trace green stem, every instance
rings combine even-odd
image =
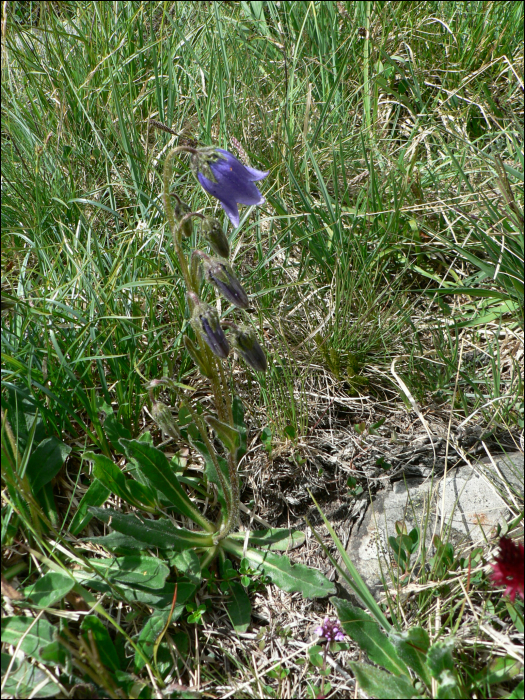
[[[164,164],[163,177],[163,199],[164,207],[169,226],[173,236],[174,245],[179,261],[185,282],[189,290],[193,290],[186,259],[182,249],[182,224],[192,216],[199,216],[205,218],[200,214],[192,212],[182,217],[181,221],[177,223],[175,219],[174,211],[171,202],[169,189],[172,173],[172,162],[174,157],[180,152],[184,152],[197,153],[196,149],[186,146],[178,146],[169,152]]]
[[[218,362],[219,366],[220,377],[223,389],[222,394],[227,413],[227,421],[233,428],[234,426],[232,408],[229,389],[222,364]]]
[[[228,466],[231,491],[231,507],[228,513],[228,517],[226,521],[223,525],[219,533],[218,540],[225,538],[232,530],[238,522],[240,502],[239,481],[237,470],[237,465],[236,460],[232,454],[228,452]]]
[[[206,554],[203,558],[200,564],[201,570],[202,572],[213,560],[217,556],[219,549],[216,545],[208,550]]]
[[[188,408],[196,425],[199,430],[215,467],[225,498],[228,514],[227,521],[230,520],[230,512],[232,508],[232,494],[230,486],[227,484],[219,464],[215,450],[207,434],[207,428],[204,422],[188,403]]]

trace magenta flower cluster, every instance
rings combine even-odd
[[[344,634],[339,626],[337,622],[333,622],[326,616],[322,625],[316,628],[315,633],[324,638],[329,642],[338,641],[344,641]]]

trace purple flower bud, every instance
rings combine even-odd
[[[338,641],[343,641],[345,636],[337,622],[333,622],[327,617],[325,617],[323,624],[315,629],[315,633],[324,638],[329,642]]]
[[[214,252],[219,256],[225,258],[229,258],[229,243],[227,238],[218,219],[211,217],[206,217],[202,224],[202,229],[207,241]]]
[[[192,316],[190,321],[193,328],[203,339],[214,354],[223,359],[227,357],[229,353],[229,346],[225,335],[220,325],[217,312],[209,305],[202,302],[195,293],[189,292],[187,295],[193,306]]]
[[[206,277],[230,303],[241,309],[249,309],[250,303],[247,294],[236,277],[229,263],[222,259],[218,258],[213,258],[205,254],[200,253],[200,257],[202,258]]]
[[[248,365],[258,372],[265,372],[267,369],[267,360],[264,351],[258,341],[254,331],[250,328],[244,327],[232,329],[232,342],[235,349]]]
[[[201,185],[208,193],[217,198],[232,223],[236,228],[239,224],[239,216],[237,203],[250,206],[262,204],[265,200],[254,183],[266,177],[268,173],[244,165],[230,153],[223,149],[213,147],[200,149],[192,158],[192,167]]]

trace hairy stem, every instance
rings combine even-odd
[[[215,450],[207,434],[207,427],[202,419],[192,407],[188,404],[189,410],[196,425],[200,432],[213,463],[224,494],[228,515],[227,520],[229,520],[233,501],[231,488],[227,483],[222,472]]]
[[[178,146],[169,152],[164,164],[163,177],[163,199],[164,207],[169,226],[173,236],[174,246],[180,263],[182,274],[188,289],[193,291],[193,286],[191,280],[186,259],[182,249],[182,224],[193,216],[199,216],[205,218],[200,214],[192,212],[182,217],[181,221],[177,223],[175,219],[174,211],[171,202],[169,189],[172,173],[172,162],[174,157],[181,152],[197,153],[196,149],[185,146]]]

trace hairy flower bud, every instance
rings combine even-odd
[[[223,359],[227,357],[229,353],[229,346],[225,335],[220,325],[218,314],[211,306],[201,301],[195,293],[191,292],[187,294],[189,302],[193,305],[192,315],[190,322],[195,331],[200,335],[214,354]]]
[[[177,201],[173,207],[174,217],[178,224],[185,215],[191,212],[189,205],[182,201],[178,195],[172,192],[172,196],[176,198]],[[184,222],[182,229],[182,234],[186,237],[190,237],[193,230],[193,222],[191,218]]]
[[[203,220],[202,229],[207,241],[214,252],[219,256],[225,258],[229,258],[229,243],[227,238],[223,231],[219,220],[213,217],[207,217]]]
[[[156,424],[164,433],[173,438],[178,439],[181,437],[180,432],[176,424],[168,406],[161,402],[153,401],[151,414]]]
[[[236,327],[232,329],[232,342],[235,349],[248,365],[257,371],[265,372],[267,368],[267,360],[263,349],[259,343],[253,329],[244,326],[240,328]]]
[[[236,277],[229,263],[220,258],[213,258],[204,254],[200,253],[204,267],[206,279],[213,284],[226,299],[235,306],[242,309],[248,309],[250,305],[248,297],[245,291]]]

